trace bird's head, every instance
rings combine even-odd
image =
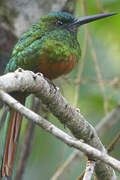
[[[105,13],[89,16],[87,16],[79,18],[76,19],[74,16],[68,13],[64,12],[53,12],[49,13],[47,15],[43,16],[38,20],[36,24],[38,28],[43,28],[43,30],[50,31],[57,29],[64,29],[74,33],[78,31],[77,30],[81,25],[89,23],[97,20],[100,19],[105,18],[116,14],[118,13]]]

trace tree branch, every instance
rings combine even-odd
[[[30,93],[36,93],[37,96],[41,99],[44,104],[46,104],[51,111],[60,121],[62,123],[70,129],[74,136],[78,139],[82,139],[88,144],[84,144],[84,143],[80,145],[81,142],[76,142],[78,141],[73,142],[73,138],[69,143],[69,139],[70,141],[71,137],[67,135],[68,139],[63,138],[65,137],[67,138],[63,132],[62,137],[59,133],[60,130],[46,121],[43,122],[43,118],[41,118],[37,115],[26,108],[18,103],[17,101],[13,100],[13,98],[1,91],[0,96],[1,99],[9,105],[16,109],[18,111],[25,115],[27,118],[32,119],[33,116],[34,121],[40,125],[45,129],[64,141],[65,142],[69,145],[74,146],[90,155],[91,156],[89,157],[94,159],[96,153],[97,155],[96,157],[102,160],[107,159],[108,156],[105,149],[96,133],[95,129],[90,125],[80,113],[77,109],[71,107],[71,106],[66,100],[60,93],[60,92],[53,87],[53,85],[49,84],[43,77],[41,73],[35,74],[30,71],[24,71],[21,69],[19,69],[13,73],[10,73],[0,77],[0,85],[1,89],[7,92],[18,91],[25,91],[25,90]],[[100,161],[96,162],[95,171],[98,179],[104,179],[102,180],[111,179],[116,179],[116,177],[113,170],[109,166],[104,163]],[[100,151],[97,150],[89,146],[90,145],[100,150]],[[116,169],[119,169],[118,163],[117,165]],[[6,96],[2,97],[1,95],[3,94]],[[80,144],[78,145],[80,146],[76,146],[76,143]],[[83,144],[85,145],[85,149],[83,148]],[[114,161],[112,161],[112,165],[111,166],[113,165]],[[5,100],[4,97],[8,97]],[[9,102],[11,101],[12,103]],[[35,118],[36,115],[36,120]],[[39,119],[40,121],[37,120]]]
[[[55,173],[51,179],[52,180],[57,180],[64,179],[75,166],[78,165],[81,159],[82,157],[83,159],[83,153],[77,150],[74,150],[70,155],[67,160],[66,160],[64,164],[63,163]],[[100,121],[97,125],[95,129],[96,129],[97,133],[100,136],[98,137],[104,136],[104,134],[108,132],[112,128],[115,123],[117,123],[118,120],[119,122],[120,116],[120,105],[117,106],[117,107],[110,112],[101,120]],[[81,177],[80,175],[80,178],[83,178],[83,176]]]
[[[66,133],[61,130],[51,123],[34,112],[29,109],[25,107],[12,97],[8,94],[2,90],[0,90],[0,99],[4,102],[9,106],[22,114],[27,118],[31,120],[36,124],[48,132],[55,136],[59,139],[61,140],[68,145],[68,146],[73,147],[79,150],[80,150],[88,155],[89,155],[95,159],[97,158],[98,159],[108,164],[117,170],[120,171],[120,161],[119,161],[112,157],[106,154],[106,151],[102,152],[96,149],[89,145],[82,142],[84,140],[77,140],[73,138]]]

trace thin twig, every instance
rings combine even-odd
[[[98,79],[99,85],[103,94],[104,100],[104,108],[106,114],[108,111],[108,100],[105,92],[104,83],[103,82],[101,73],[97,62],[97,58],[94,48],[91,37],[90,38],[90,34],[88,34],[88,38],[90,47],[91,47],[91,51],[92,59],[95,65],[96,74]]]
[[[95,165],[95,161],[89,161],[88,159],[87,163],[84,175],[83,180],[91,180],[92,178],[92,177],[94,170]],[[79,180],[79,179],[78,178],[78,180]]]
[[[81,79],[81,75],[83,71],[85,57],[87,48],[88,36],[88,32],[86,28],[85,29],[85,34],[84,43],[83,47],[82,54],[80,61],[80,65],[78,69],[78,72],[77,77],[75,81],[78,81],[78,78],[80,80]],[[77,107],[79,96],[80,82],[79,80],[79,84],[76,84],[75,98],[74,99],[73,107]]]
[[[96,0],[97,2],[97,6],[100,13],[104,13],[104,11],[101,4],[100,0]]]
[[[117,78],[112,79],[114,80],[103,80],[104,87],[105,86],[109,86],[113,87],[117,89],[118,88],[119,90],[120,86],[120,80]],[[98,85],[98,80],[92,79],[87,79],[79,78],[81,79],[76,79],[75,84],[80,84],[78,83],[87,84],[91,84],[92,83]]]
[[[74,164],[74,166],[78,164],[80,161],[80,157],[83,157],[83,153],[77,150],[75,150],[69,157],[61,167],[59,167],[59,168],[54,174],[50,180],[56,180],[61,179],[59,180],[64,179],[65,179],[66,175],[68,175],[68,172],[71,172],[73,168],[73,164]],[[67,171],[65,171],[66,167],[68,167]],[[72,163],[70,163],[71,161]]]
[[[56,170],[57,172],[57,168],[58,170],[62,162],[66,148],[66,144],[64,144],[62,148],[58,162]]]
[[[88,30],[85,26],[85,30],[84,43],[82,51],[82,55],[80,60],[80,64],[78,70],[77,77],[75,81],[78,81],[79,78],[79,81],[81,78],[81,73],[82,75],[84,65],[86,52],[87,48],[88,38]],[[73,107],[77,107],[79,96],[80,85],[80,81],[79,82],[79,84],[76,84],[76,89],[75,96],[74,100]]]
[[[119,140],[120,142],[120,132],[119,132],[112,142],[108,147],[107,150],[109,154],[115,147],[118,142]]]
[[[102,119],[96,126],[96,130],[99,136],[99,137],[104,136],[104,135],[107,131],[109,134],[110,129],[114,127],[112,126],[115,125],[120,119],[120,105],[119,105],[115,108]]]
[[[93,60],[95,66],[96,74],[98,79],[99,85],[103,94],[104,100],[104,108],[106,114],[108,111],[108,100],[105,92],[104,83],[103,82],[101,73],[97,62],[97,57],[93,44],[89,31],[89,29],[88,32],[88,42],[91,49],[92,60]],[[86,5],[85,0],[82,0],[82,3],[84,15],[88,14],[86,12]],[[85,27],[88,29],[88,25]]]

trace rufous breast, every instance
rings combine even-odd
[[[49,62],[45,59],[47,58],[42,59],[42,60],[38,68],[37,67],[37,71],[42,72],[40,73],[44,73],[42,74],[49,79],[55,79],[62,75],[64,75],[70,72],[75,68],[77,64],[77,60],[74,55],[70,55],[68,59],[69,60],[64,60],[57,62],[53,63],[55,62],[47,63]]]

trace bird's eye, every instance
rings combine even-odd
[[[63,22],[58,20],[57,23],[57,24],[62,25],[63,23]]]

